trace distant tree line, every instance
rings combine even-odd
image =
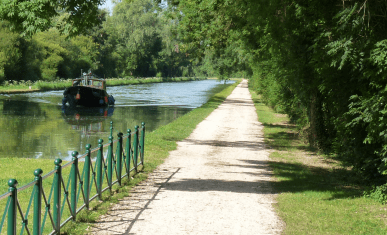
[[[155,77],[202,76],[218,76],[217,65],[219,59],[210,53],[204,62],[196,60],[194,56],[184,51],[183,41],[177,32],[181,15],[167,6],[162,6],[151,0],[134,0],[117,3],[111,15],[107,11],[95,8],[101,0],[93,0],[91,6],[89,1],[77,0],[67,0],[56,6],[58,10],[52,12],[52,8],[47,8],[46,15],[39,11],[39,7],[46,6],[40,1],[21,1],[17,4],[0,3],[0,15],[3,19],[0,23],[0,83],[10,80],[45,80],[54,81],[61,78],[74,78],[80,76],[81,70],[86,71],[90,69],[97,75],[101,77]],[[81,17],[75,20],[72,15],[85,15],[85,19]],[[30,14],[20,14],[27,8]],[[18,12],[10,18],[8,12]],[[47,3],[58,4],[52,0]],[[36,24],[40,21],[46,23]]]

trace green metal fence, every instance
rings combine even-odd
[[[112,193],[112,186],[116,184],[121,185],[122,179],[126,177],[130,180],[130,172],[138,172],[138,166],[144,165],[145,129],[145,123],[142,123],[142,127],[136,126],[133,134],[129,128],[126,134],[118,133],[116,140],[113,140],[113,123],[111,122],[109,141],[107,144],[103,144],[103,139],[99,139],[97,148],[92,149],[90,144],[86,144],[86,153],[80,155],[76,150],[72,154],[72,161],[69,162],[62,166],[62,160],[57,158],[54,162],[54,170],[42,176],[43,172],[40,168],[34,171],[34,181],[17,189],[17,179],[10,179],[8,182],[9,189],[7,194],[0,195],[0,202],[8,198],[5,205],[5,209],[0,222],[0,234],[6,234],[11,235],[18,234],[32,234],[36,235],[45,234],[59,234],[62,227],[71,220],[75,220],[78,213],[84,209],[89,209],[90,202],[97,198],[101,200],[102,193],[108,190]],[[31,195],[28,203],[19,203],[18,194],[25,192],[29,193],[31,190]],[[50,190],[45,192],[43,185],[50,186],[50,182],[52,182]],[[64,169],[70,167],[68,176],[64,174]],[[108,148],[106,156],[104,156],[104,148]],[[33,210],[33,215],[29,216],[30,210]],[[115,154],[113,154],[114,144],[116,148]],[[23,211],[23,205],[28,205]],[[32,216],[32,226],[30,222]]]

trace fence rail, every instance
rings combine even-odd
[[[77,214],[84,209],[90,210],[90,202],[97,198],[102,200],[102,194],[106,191],[112,192],[112,186],[116,184],[121,185],[122,179],[126,177],[129,181],[131,172],[137,173],[140,165],[144,166],[145,130],[145,122],[140,128],[136,125],[133,134],[129,128],[125,135],[121,132],[117,134],[117,140],[113,139],[113,122],[111,122],[109,142],[103,145],[103,139],[98,139],[98,147],[92,149],[90,144],[86,144],[86,152],[81,156],[76,150],[72,154],[72,160],[62,166],[62,160],[58,158],[54,162],[54,170],[42,176],[43,172],[40,168],[34,171],[34,181],[17,189],[18,183],[16,179],[10,179],[8,182],[9,189],[7,193],[0,195],[0,202],[8,198],[6,202],[4,212],[0,219],[0,234],[2,234],[3,227],[7,229],[7,235],[15,235],[17,232],[38,235],[45,233],[52,234],[59,234],[62,227],[71,220],[76,220]],[[32,187],[31,195],[28,203],[20,203],[18,197],[18,193],[25,192]],[[44,180],[49,181],[51,176],[53,179],[50,190],[45,192],[43,185]],[[63,170],[68,167],[71,167],[68,177],[63,174]],[[33,212],[32,221],[32,228],[29,222],[29,215],[31,208]],[[108,148],[106,156],[104,156],[104,148]],[[22,207],[28,205],[23,213]],[[116,145],[116,150],[113,154],[114,145]],[[48,219],[48,227],[44,228]],[[69,214],[68,218],[63,214]],[[21,223],[17,224],[19,218]],[[85,160],[80,163],[80,159]]]

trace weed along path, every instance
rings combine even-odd
[[[170,152],[170,156],[150,175],[148,179],[137,186],[129,196],[123,199],[113,207],[89,229],[90,234],[136,234],[141,235],[156,234],[280,234],[284,224],[277,216],[273,208],[274,196],[271,187],[271,172],[267,164],[269,154],[264,145],[262,130],[263,126],[257,120],[257,115],[247,85],[247,81],[243,80],[226,100],[200,124],[188,138],[178,143],[177,150]]]

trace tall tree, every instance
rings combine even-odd
[[[107,23],[107,29],[116,48],[115,52],[118,56],[117,67],[118,74],[122,76],[154,76],[156,72],[153,61],[158,55],[158,53],[161,49],[161,39],[158,32],[160,27],[159,20],[155,11],[153,1],[149,0],[143,1],[139,0],[135,0],[130,2],[120,2],[115,6],[112,17],[108,18]]]

